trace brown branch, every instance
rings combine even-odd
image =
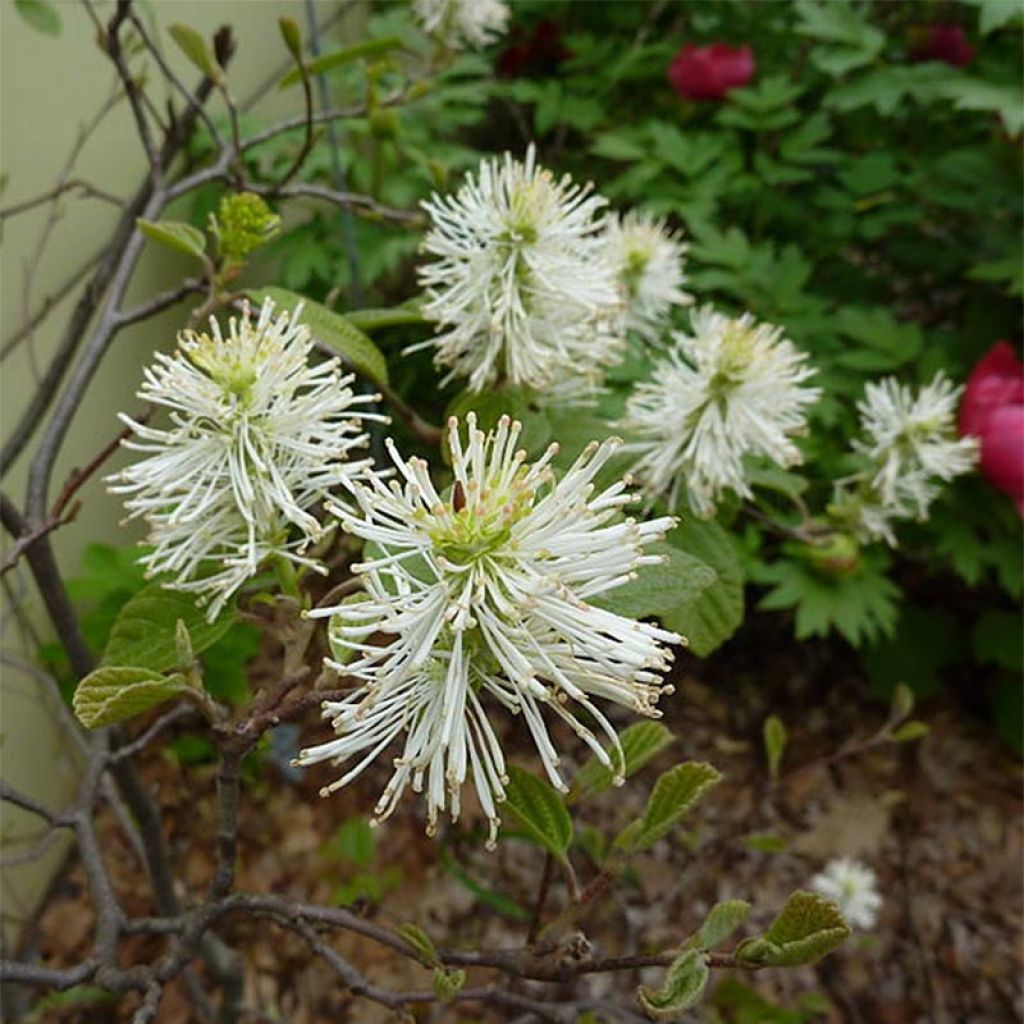
[[[70,191],[77,190],[85,197],[100,199],[123,209],[124,200],[93,185],[83,179],[72,178],[62,182],[48,192],[12,205],[0,210],[0,223],[9,218],[28,211],[52,201]]]

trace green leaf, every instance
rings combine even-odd
[[[167,31],[184,54],[201,73],[213,81],[218,82],[223,78],[223,72],[217,61],[213,52],[203,35],[196,30],[183,24],[177,23],[169,26]]]
[[[745,940],[735,951],[736,958],[743,964],[790,967],[814,963],[839,946],[850,934],[850,929],[836,905],[814,893],[798,891],[791,895],[782,911],[764,934]]]
[[[509,781],[506,787],[506,806],[524,827],[531,839],[558,858],[564,858],[572,839],[573,829],[572,821],[562,797],[550,784],[515,765],[509,765]]]
[[[751,910],[751,904],[742,900],[735,899],[717,902],[709,912],[697,933],[691,941],[692,947],[704,950],[712,950],[723,942],[745,922]]]
[[[763,727],[763,735],[770,776],[773,781],[777,780],[781,761],[787,744],[788,737],[786,727],[779,717],[774,714],[765,719]]]
[[[1019,614],[988,608],[979,616],[972,630],[972,648],[976,660],[983,664],[993,664],[1019,674],[1024,666],[1024,632],[1021,627],[1021,619]]]
[[[608,751],[612,764],[618,768],[623,779],[633,775],[674,741],[674,736],[662,723],[655,721],[641,721],[626,728],[620,735],[622,754],[622,764],[616,764],[618,751],[612,749]],[[574,779],[573,790],[580,795],[587,795],[603,791],[612,785],[614,776],[612,768],[603,763],[593,754]]]
[[[61,34],[61,19],[55,5],[47,0],[15,0],[15,8],[18,14],[30,25],[35,29],[45,34],[57,37]]]
[[[1024,92],[1019,84],[1009,84],[997,83],[965,75],[949,76],[942,90],[945,96],[953,100],[955,108],[961,110],[991,112],[999,115],[1007,132],[1016,137],[1024,127]]]
[[[706,656],[730,638],[743,621],[744,603],[744,585],[743,570],[730,536],[719,524],[690,518],[671,531],[665,539],[668,543],[714,570],[717,579],[691,599],[683,602],[660,617],[664,626],[686,637],[691,651],[698,656]]]
[[[334,848],[340,856],[358,866],[365,867],[373,861],[375,853],[375,835],[367,821],[359,817],[354,817],[343,822],[336,832]]]
[[[402,40],[397,36],[389,36],[376,39],[370,39],[320,56],[305,65],[306,76],[311,77],[322,74],[349,63],[357,58],[373,56],[402,46]],[[279,89],[287,88],[301,81],[304,73],[296,67],[283,76],[279,83]]]
[[[302,63],[302,37],[300,28],[296,20],[288,15],[278,18],[278,23],[282,38],[288,51],[297,63]]]
[[[456,416],[464,428],[467,414],[471,411],[476,414],[478,427],[485,431],[494,428],[502,415],[507,415],[524,426],[517,446],[527,451],[529,457],[536,457],[544,451],[551,439],[550,425],[544,410],[535,404],[535,393],[523,388],[507,387],[478,393],[466,391],[457,396],[448,407],[447,416]]]
[[[136,224],[142,234],[164,246],[194,257],[205,263],[206,236],[198,229],[188,223],[172,221],[150,221],[137,217]]]
[[[676,959],[668,968],[661,988],[657,991],[642,985],[637,991],[638,1001],[649,1018],[656,1021],[677,1021],[681,1013],[695,1005],[700,1000],[710,974],[703,951],[689,950]]]
[[[893,691],[890,704],[890,719],[894,722],[899,722],[903,720],[912,712],[915,702],[915,697],[913,689],[903,682],[898,682]]]
[[[434,943],[424,930],[414,923],[405,923],[398,928],[398,933],[401,937],[415,952],[419,960],[426,965],[432,966],[439,963],[439,958]]]
[[[764,853],[782,853],[787,849],[787,843],[783,838],[775,834],[766,832],[751,834],[745,837],[744,844],[751,850]]]
[[[354,327],[367,334],[395,326],[418,325],[427,322],[422,313],[420,306],[415,302],[407,302],[398,306],[383,308],[369,308],[349,311],[341,315]]]
[[[251,290],[247,293],[254,302],[261,303],[267,298],[272,299],[279,310],[293,313],[301,302],[302,307],[300,321],[309,326],[314,336],[337,353],[346,364],[373,383],[388,385],[389,379],[386,359],[374,342],[345,317],[314,301],[282,288],[268,287],[263,289]]]
[[[907,742],[922,738],[928,734],[930,730],[928,725],[924,722],[919,720],[912,720],[905,723],[893,731],[890,735],[890,739],[894,742],[898,743]]]
[[[199,654],[222,637],[233,624],[235,617],[234,610],[227,610],[211,623],[188,595],[164,588],[158,581],[146,586],[123,605],[113,626],[102,660],[104,666],[130,665],[141,666],[155,672],[161,672],[179,666],[177,648],[177,622],[182,621],[188,632],[193,652]]]
[[[659,564],[642,566],[637,571],[637,578],[595,598],[593,604],[629,618],[638,619],[651,616],[665,617],[693,604],[718,578],[714,570],[699,559],[664,541],[648,545],[644,550],[645,555],[659,555],[665,560]]]
[[[144,667],[119,666],[98,668],[81,680],[74,693],[73,708],[77,717],[87,728],[94,729],[128,719],[174,697],[190,688],[184,676],[179,674],[167,676]]]
[[[449,1003],[461,991],[466,979],[466,972],[461,969],[447,970],[439,966],[434,972],[433,979],[433,987],[435,994],[442,1005]]]
[[[615,840],[615,847],[631,853],[648,848],[668,834],[683,816],[689,811],[705,792],[720,781],[722,776],[716,769],[706,763],[696,762],[686,762],[664,773],[658,780],[649,798],[643,817],[627,826]]]

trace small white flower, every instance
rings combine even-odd
[[[628,400],[621,426],[638,439],[626,448],[638,455],[634,470],[651,501],[664,497],[673,510],[683,492],[697,515],[711,516],[722,492],[729,489],[746,498],[753,496],[745,478],[744,455],[764,456],[785,467],[800,462],[802,456],[790,437],[806,429],[806,408],[816,400],[821,391],[802,385],[815,372],[805,364],[806,356],[782,336],[782,328],[758,323],[748,314],[734,319],[706,307],[691,313],[691,334],[673,333],[674,345],[667,358],[655,364],[651,380],[638,385]]]
[[[836,903],[847,922],[853,927],[862,930],[870,930],[875,926],[882,903],[882,898],[878,890],[878,880],[873,870],[860,862],[849,858],[838,858],[828,862],[823,871],[813,877],[810,883],[811,888],[820,895]]]
[[[681,289],[686,280],[683,268],[688,246],[666,227],[665,222],[648,214],[632,211],[621,217],[609,217],[606,232],[607,256],[613,267],[626,303],[626,328],[637,332],[647,341],[653,343],[659,340],[672,305],[684,306],[693,303],[693,297]]]
[[[450,369],[447,379],[466,377],[471,390],[480,391],[501,382],[576,398],[593,391],[601,379],[601,367],[619,359],[622,350],[621,303],[614,272],[605,257],[600,212],[606,201],[566,176],[559,180],[536,163],[532,144],[523,163],[510,156],[482,162],[477,176],[470,175],[454,196],[435,196],[423,204],[433,222],[422,249],[438,259],[420,268],[419,278],[426,291],[425,316],[447,330],[417,347],[436,346],[435,362]]]
[[[867,437],[867,441],[855,441],[853,447],[871,461],[875,468],[872,484],[884,505],[898,513],[925,518],[929,506],[939,492],[935,479],[947,482],[971,469],[977,457],[977,439],[970,437],[956,437],[955,416],[961,390],[939,372],[932,382],[915,394],[911,388],[890,377],[866,385],[864,398],[858,403],[862,429]]]
[[[505,33],[509,15],[509,7],[501,0],[413,0],[414,11],[424,31],[439,38],[450,49],[461,49],[466,46],[473,48],[483,48]]]
[[[566,790],[544,713],[562,720],[608,765],[609,759],[597,737],[573,710],[577,709],[618,747],[617,735],[594,699],[608,700],[655,718],[658,696],[672,691],[659,676],[674,657],[667,644],[682,642],[676,634],[605,610],[590,602],[632,578],[637,567],[662,561],[642,550],[675,522],[668,517],[641,523],[620,514],[632,500],[623,480],[595,494],[593,479],[615,450],[615,441],[590,445],[558,480],[549,466],[557,445],[531,466],[516,448],[521,426],[505,417],[485,436],[470,413],[465,447],[454,419],[448,423],[454,482],[451,497],[439,495],[422,458],[403,459],[389,440],[388,446],[399,476],[388,485],[373,475],[355,490],[361,514],[336,509],[345,529],[368,542],[367,562],[352,568],[364,577],[366,600],[311,614],[341,616],[331,631],[335,652],[344,641],[358,656],[337,669],[362,683],[348,698],[323,704],[338,738],[301,752],[297,764],[356,762],[321,792],[325,795],[349,783],[394,741],[404,737],[391,779],[375,808],[376,821],[389,816],[407,787],[426,793],[428,832],[434,834],[440,812],[459,818],[461,788],[470,776],[495,838],[507,780],[504,755],[489,718],[498,706],[523,717],[553,786]]]
[[[313,344],[309,329],[285,313],[273,319],[273,301],[266,300],[254,325],[247,306],[241,320],[231,319],[227,337],[211,317],[212,335],[184,331],[179,337],[179,350],[172,355],[158,353],[137,396],[170,411],[170,428],[159,429],[119,416],[135,435],[123,445],[146,456],[110,478],[112,492],[126,494],[129,518],[145,517],[153,550],[141,560],[150,574],[173,573],[171,586],[211,601],[209,616],[213,619],[232,594],[272,555],[317,568],[302,552],[325,532],[309,510],[339,484],[346,487],[369,467],[369,460],[345,462],[351,451],[367,444],[359,420],[383,417],[358,412],[357,406],[375,397],[355,395],[334,359],[310,367],[308,358]]]

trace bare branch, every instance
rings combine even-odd
[[[99,199],[121,208],[125,205],[123,199],[103,190],[83,179],[72,178],[62,182],[48,192],[5,208],[0,211],[0,223],[9,218],[36,208],[54,200],[71,191],[79,191],[83,197]]]

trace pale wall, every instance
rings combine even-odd
[[[112,67],[95,44],[93,28],[77,0],[58,3],[64,32],[56,39],[33,30],[16,13],[12,0],[0,0],[0,168],[8,177],[0,206],[7,207],[51,188],[83,123],[90,120],[114,85]],[[12,784],[59,808],[68,797],[76,775],[68,740],[60,734],[40,680],[10,659],[31,660],[31,645],[5,620],[0,686],[0,774]],[[98,201],[73,199],[62,202],[62,216],[32,277],[31,295],[25,296],[25,274],[47,215],[45,207],[5,222],[0,257],[0,337],[6,339],[23,321],[27,308],[36,308],[101,242],[116,220],[117,209]],[[88,461],[117,433],[116,411],[140,406],[134,395],[142,367],[156,347],[169,347],[189,307],[183,306],[147,323],[124,331],[114,343],[74,421],[54,472],[52,491],[55,495],[71,469]],[[232,23],[239,46],[229,72],[234,94],[244,98],[286,57],[275,20],[284,12],[306,25],[306,6],[298,0],[156,0],[149,6],[161,27],[180,20],[208,34],[224,22]],[[126,102],[120,102],[85,146],[75,174],[121,197],[132,194],[146,165]],[[32,346],[22,345],[0,368],[0,421],[4,434],[16,423],[70,313],[78,289],[36,333]],[[81,490],[82,508],[75,522],[60,530],[54,540],[63,572],[75,573],[83,546],[90,541],[124,543],[128,535],[118,524],[122,511],[95,477]],[[6,936],[13,935],[12,922],[29,915],[62,853],[57,846],[29,864],[3,870],[0,889]],[[147,250],[128,294],[131,302],[173,285],[182,274],[194,272],[187,258]],[[38,823],[5,805],[0,820],[4,855],[28,849],[9,840],[31,833]],[[259,109],[269,115],[300,112],[298,89],[279,96],[275,91]],[[4,492],[22,503],[31,444],[4,483]],[[44,633],[48,628],[30,580],[6,578],[28,595],[33,618]],[[184,81],[195,81],[196,73],[165,36],[166,53]],[[321,18],[336,7],[334,3],[319,3]],[[100,2],[96,8],[107,17],[113,4]]]

